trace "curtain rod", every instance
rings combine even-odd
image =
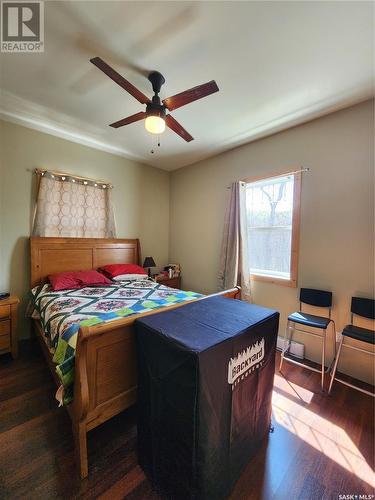
[[[268,176],[256,178],[254,179],[248,180],[246,179],[238,181],[243,184],[250,183],[255,182],[253,183],[270,178],[275,178],[287,176],[293,174],[295,174],[307,172],[311,171],[310,167],[303,167],[300,169],[273,175],[272,174]],[[231,186],[227,186],[227,189],[231,189]]]
[[[39,174],[43,175],[46,171],[54,175],[62,177],[69,177],[84,181],[105,185],[110,188],[113,188],[113,184],[108,181],[95,179],[81,176],[65,172],[53,171],[55,170],[41,169],[35,168],[34,171],[35,174]]]

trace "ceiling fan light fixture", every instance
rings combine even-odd
[[[145,120],[145,127],[147,131],[153,134],[160,134],[164,132],[165,130],[166,125],[165,123],[165,119],[159,116],[151,115],[152,116],[147,116]]]
[[[162,86],[165,82],[165,77],[155,70],[148,75],[148,79],[151,83],[155,95],[150,99],[115,70],[99,57],[94,57],[89,61],[142,104],[146,104],[146,110],[139,112],[110,124],[111,127],[118,128],[145,119],[145,128],[148,132],[158,135],[165,131],[166,126],[187,142],[191,141],[194,139],[171,114],[166,115],[166,111],[171,111],[208,96],[220,90],[215,81],[210,81],[161,100],[159,94]]]

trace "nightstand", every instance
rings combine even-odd
[[[18,342],[16,333],[17,311],[19,300],[17,296],[11,296],[8,298],[0,301],[0,355],[11,351],[14,360],[18,354]]]
[[[161,284],[172,288],[181,289],[181,277],[179,276],[180,277],[168,278],[156,278],[156,281]]]

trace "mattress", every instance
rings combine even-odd
[[[53,291],[49,283],[33,288],[31,292],[34,311],[39,317],[48,347],[53,355],[53,360],[56,364],[56,371],[64,388],[63,403],[68,404],[73,397],[74,363],[77,337],[80,325],[85,326],[91,326],[105,322],[109,322],[133,315],[147,312],[201,297],[198,293],[173,289],[150,280],[144,280],[136,282],[122,282],[103,287],[88,287],[75,290]]]

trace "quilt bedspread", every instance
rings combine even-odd
[[[149,280],[135,282],[123,282],[104,287],[88,287],[76,290],[53,291],[50,285],[46,284],[34,288],[31,293],[34,310],[38,313],[48,343],[53,353],[53,360],[56,364],[56,370],[63,387],[63,404],[69,404],[73,398],[73,390],[75,351],[78,333],[80,326],[90,326],[115,320],[135,314],[144,313],[174,304],[195,299],[203,296],[198,293],[173,289]]]

